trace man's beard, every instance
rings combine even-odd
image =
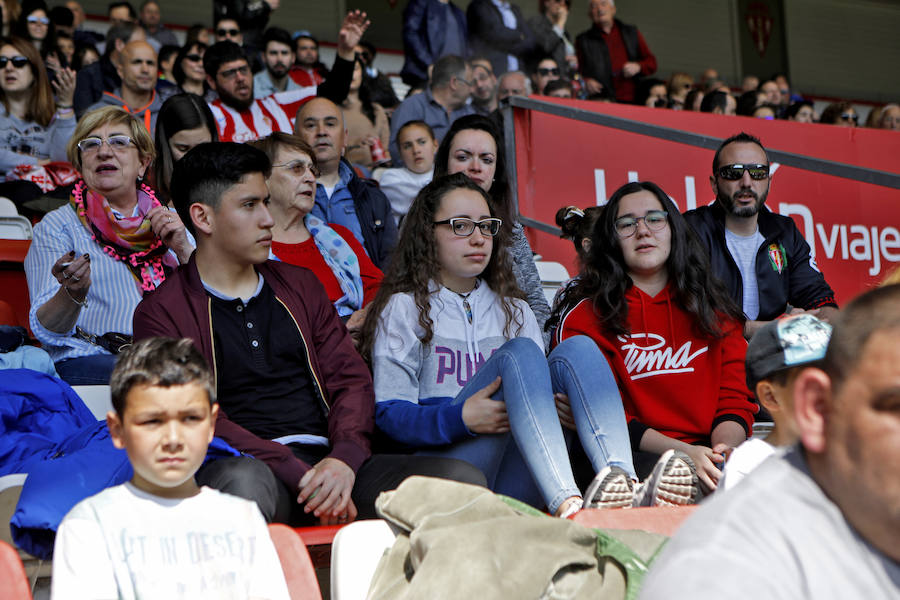
[[[743,188],[730,197],[720,192],[717,196],[717,200],[721,203],[726,212],[736,217],[744,218],[753,216],[759,213],[767,198],[768,190],[764,191],[761,195],[757,195],[753,190]],[[739,206],[734,197],[741,194],[751,194],[755,201],[752,205],[746,206]]]
[[[246,100],[242,100],[224,91],[219,91],[220,98],[224,104],[238,111],[242,111],[247,109],[252,105],[254,98],[251,88],[251,92],[249,96]]]
[[[280,63],[272,67],[267,66],[270,76],[275,79],[280,79],[287,75],[290,67]]]

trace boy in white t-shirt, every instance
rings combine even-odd
[[[125,449],[135,473],[129,482],[108,489],[77,504],[61,522],[53,549],[52,598],[191,599],[287,599],[289,595],[281,566],[261,513],[253,502],[197,486],[193,476],[203,461],[213,434],[218,407],[215,403],[212,374],[201,356],[189,339],[149,338],[122,352],[110,380],[113,409],[106,418],[114,446]]]
[[[416,120],[405,123],[397,132],[397,141],[404,167],[387,169],[381,174],[379,183],[381,189],[389,199],[394,217],[398,225],[409,209],[413,201],[421,189],[433,179],[434,159],[438,146],[432,128],[423,121]]]
[[[717,490],[726,491],[732,488],[745,476],[779,448],[796,443],[798,436],[793,415],[793,386],[795,377],[803,367],[820,360],[824,357],[832,329],[831,325],[808,314],[801,314],[771,321],[759,330],[749,342],[746,357],[746,374],[748,387],[755,392],[759,402],[771,415],[775,425],[765,439],[751,438],[744,442],[734,450],[725,465],[723,475]]]

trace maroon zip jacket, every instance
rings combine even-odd
[[[374,426],[374,394],[371,376],[364,362],[356,351],[349,335],[338,317],[321,284],[311,271],[281,262],[269,261],[256,266],[280,302],[288,309],[305,343],[313,384],[327,416],[331,452],[329,456],[343,461],[356,471],[371,454],[370,441]],[[180,267],[155,291],[146,295],[135,310],[133,324],[134,340],[157,336],[191,339],[213,369],[217,385],[209,297],[202,284],[193,255],[188,263]],[[311,466],[296,458],[287,446],[260,438],[227,418],[220,406],[215,433],[235,448],[265,462],[290,489],[297,490],[302,476]]]

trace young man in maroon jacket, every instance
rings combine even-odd
[[[320,524],[344,523],[359,517],[374,518],[374,500],[381,491],[395,488],[405,477],[416,474],[450,478],[484,485],[484,475],[467,463],[434,458],[370,453],[374,425],[374,398],[371,376],[318,280],[310,271],[268,259],[274,223],[267,208],[269,196],[265,181],[272,168],[266,154],[249,146],[232,143],[208,143],[197,146],[176,164],[172,180],[173,200],[181,218],[196,238],[197,249],[187,265],[167,277],[164,284],[140,303],[134,317],[135,340],[153,336],[190,337],[214,370],[220,409],[215,433],[247,456],[208,462],[197,474],[198,483],[256,501],[268,521],[299,523],[317,518]]]

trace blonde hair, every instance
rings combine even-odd
[[[140,157],[144,159],[148,158],[152,160],[155,156],[155,149],[153,141],[144,124],[128,112],[118,106],[106,106],[86,113],[78,122],[74,133],[67,144],[66,152],[69,162],[80,172],[82,167],[81,154],[78,143],[87,137],[94,130],[105,125],[116,124],[128,125],[130,131],[129,136],[137,149]]]

